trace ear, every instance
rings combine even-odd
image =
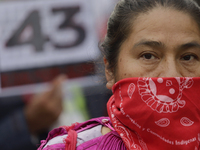
[[[107,82],[106,86],[108,89],[112,89],[112,87],[115,83],[115,80],[113,71],[109,68],[108,69],[109,64],[106,58],[104,58],[105,72],[105,74]]]

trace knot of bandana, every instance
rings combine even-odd
[[[109,116],[116,131],[118,132],[125,144],[127,149],[132,150],[153,150],[157,149],[167,150],[171,149],[176,150],[200,150],[200,100],[199,96],[200,90],[200,78],[178,77],[173,78],[132,78],[124,79],[116,83],[113,87],[113,95],[110,99],[107,105]]]

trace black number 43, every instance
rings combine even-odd
[[[38,52],[43,51],[44,42],[49,41],[49,37],[45,37],[42,33],[41,28],[40,15],[38,11],[36,10],[30,13],[22,23],[20,26],[12,35],[8,40],[6,43],[7,48],[8,47],[11,47],[20,45],[29,44],[33,45],[36,51]],[[74,41],[75,42],[73,42],[66,44],[59,44],[52,42],[55,48],[60,49],[60,50],[70,48],[78,45],[82,43],[84,40],[86,36],[86,33],[84,28],[80,25],[75,23],[73,19],[74,16],[79,12],[80,12],[80,7],[78,6],[74,6],[76,7],[69,7],[57,8],[53,8],[52,11],[54,14],[59,13],[63,13],[65,17],[63,21],[58,27],[58,30],[62,30],[71,29],[77,32],[77,36],[78,35]],[[33,31],[31,36],[32,37],[25,40],[21,40],[21,37],[23,32],[27,27],[31,27]]]

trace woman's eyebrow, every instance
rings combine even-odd
[[[191,42],[184,44],[179,47],[178,49],[179,49],[183,50],[195,47],[200,48],[200,44],[197,42]]]
[[[165,44],[159,41],[154,41],[146,40],[142,40],[140,41],[133,46],[133,48],[135,48],[139,46],[146,46],[155,47],[159,47],[163,48],[167,46],[163,45]]]
[[[164,48],[166,47],[165,44],[159,41],[142,40],[140,41],[133,46],[133,48],[135,48],[139,46],[143,46],[158,47]],[[185,44],[183,44],[177,47],[179,48],[176,49],[182,49],[182,50],[191,48],[195,47],[200,48],[200,43],[199,43],[195,41],[194,42],[190,42]]]

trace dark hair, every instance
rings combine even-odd
[[[192,0],[120,0],[115,7],[115,8],[108,21],[107,34],[104,40],[101,44],[100,47],[104,56],[107,60],[109,64],[108,69],[115,69],[117,63],[119,51],[122,44],[127,38],[130,34],[133,26],[133,22],[140,14],[148,12],[154,8],[159,6],[171,8],[180,11],[187,13],[196,21],[200,29],[200,9],[196,2]]]

